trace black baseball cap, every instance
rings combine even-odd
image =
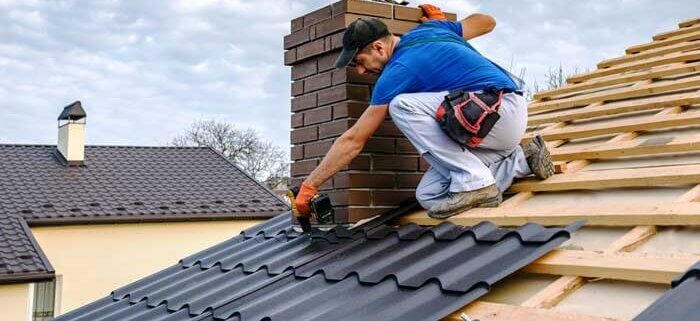
[[[386,25],[380,20],[376,18],[359,18],[350,24],[344,34],[342,43],[343,47],[342,51],[335,64],[336,68],[342,68],[348,65],[359,51],[369,44],[390,34]]]

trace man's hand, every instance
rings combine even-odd
[[[295,199],[296,207],[298,212],[300,216],[309,217],[311,212],[310,203],[311,199],[317,194],[317,189],[302,182],[300,190],[298,194]]]
[[[445,15],[439,7],[429,4],[422,4],[417,7],[422,8],[423,14],[424,15],[420,18],[421,22],[426,22],[430,20],[447,20]]]

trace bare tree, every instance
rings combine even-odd
[[[219,152],[259,181],[264,182],[274,188],[287,180],[289,166],[286,150],[261,137],[253,128],[241,129],[230,123],[212,120],[202,120],[195,122],[186,130],[184,134],[173,139],[171,144],[175,146],[208,146]]]

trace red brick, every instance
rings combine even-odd
[[[302,161],[297,161],[290,164],[290,171],[292,176],[295,176],[306,175],[310,173],[314,170],[318,163],[318,160],[304,160]]]
[[[317,39],[316,38],[316,32],[317,30],[316,25],[311,25],[313,26],[309,26],[309,36],[311,40]]]
[[[304,26],[307,27],[311,25],[315,24],[323,20],[330,18],[332,15],[332,10],[331,6],[327,6],[312,12],[308,14],[303,17]]]
[[[320,72],[328,70],[335,69],[335,62],[340,54],[340,50],[336,50],[338,51],[331,52],[322,56],[321,55],[318,59],[318,71]]]
[[[353,13],[370,16],[389,18],[393,18],[393,6],[389,4],[358,0],[344,0],[333,4],[333,15],[344,13]]]
[[[347,216],[347,222],[357,222],[363,219],[370,218],[394,209],[394,207],[383,207],[385,208],[377,207],[349,207],[347,211],[348,211]]]
[[[329,140],[327,141],[313,142],[304,145],[304,157],[306,158],[321,157],[325,155],[333,144],[333,140]]]
[[[418,152],[408,139],[405,139],[400,138],[396,139],[396,153],[403,154],[418,154]]]
[[[325,44],[324,39],[319,39],[302,45],[296,48],[296,59],[301,60],[314,56],[318,55],[324,52],[325,48]]]
[[[292,49],[285,51],[284,56],[284,64],[288,66],[292,65],[295,61],[296,63],[297,58],[296,54],[297,50],[296,48],[292,48]]]
[[[284,37],[283,44],[284,49],[287,50],[300,45],[309,41],[310,41],[309,28],[306,28],[292,33]]]
[[[302,127],[304,125],[303,120],[304,122],[304,114],[302,113],[296,113],[291,115],[291,127],[294,128]]]
[[[400,20],[404,20],[408,21],[417,22],[419,21],[422,14],[422,10],[418,8],[402,6],[394,6],[394,19]],[[457,17],[455,13],[445,13],[447,20],[452,21],[456,21]]]
[[[292,20],[290,26],[290,32],[292,32],[292,33],[300,30],[303,29],[303,17],[299,17]]]
[[[383,156],[374,155],[372,158],[372,165],[373,170],[381,170],[404,171],[416,171],[418,168],[418,157],[412,156]]]
[[[371,201],[371,195],[370,191],[364,190],[343,190],[339,191],[330,191],[327,193],[331,200],[331,203],[336,206],[353,205],[361,205],[365,206],[370,205]]]
[[[337,173],[334,177],[334,188],[395,188],[395,174],[373,173],[341,172],[343,173]]]
[[[372,205],[386,206],[391,205],[398,205],[409,199],[415,198],[415,191],[384,190],[382,191],[374,190],[376,191],[372,191]]]
[[[324,88],[330,87],[332,82],[332,72],[327,72],[312,76],[306,79],[305,80],[305,89],[306,93],[318,90]]]
[[[330,43],[327,43],[326,51],[327,50],[333,50],[338,49],[342,47],[342,41],[344,36],[344,32],[340,32],[335,34],[334,34],[327,37]]]
[[[319,137],[322,139],[339,136],[342,134],[355,123],[355,120],[344,119],[344,120],[335,121],[328,123],[326,123],[319,125]]]
[[[296,146],[292,146],[290,150],[290,159],[294,161],[299,160],[304,158],[304,154],[303,149],[304,149],[302,145],[298,145]]]
[[[348,164],[348,165],[343,168],[340,169],[342,170],[370,170],[371,164],[371,160],[369,156],[361,155],[356,157]]]
[[[318,61],[315,59],[310,59],[292,66],[291,75],[292,80],[296,80],[316,74],[319,71],[318,66]]]
[[[430,165],[424,158],[420,157],[419,160],[419,170],[422,171],[426,171],[429,169]]]
[[[336,32],[343,30],[346,26],[346,18],[343,14],[332,18],[319,23],[316,26],[316,36],[319,37],[325,36],[330,34]]]
[[[291,95],[294,96],[298,96],[303,94],[304,88],[304,81],[302,80],[297,80],[299,81],[292,82],[291,85]]]
[[[398,188],[413,188],[417,187],[423,175],[422,173],[408,173],[406,174],[398,174],[396,178],[397,182]]]
[[[392,121],[384,121],[379,127],[375,133],[375,135],[379,136],[398,137],[404,137],[403,133],[401,133],[401,132]]]
[[[365,111],[369,104],[358,103],[352,102],[342,102],[333,106],[333,115],[334,119],[347,118],[347,117],[354,118],[359,118],[364,111]]]
[[[394,146],[395,146],[393,138],[389,138],[371,137],[366,143],[362,151],[364,153],[394,153]]]
[[[332,120],[332,105],[327,107],[321,107],[304,112],[304,125],[310,125],[325,122]]]
[[[323,105],[344,100],[349,100],[368,101],[370,96],[369,87],[360,85],[349,85],[345,84],[347,85],[342,85],[333,87],[323,90],[318,93],[318,104]]]
[[[344,83],[351,83],[372,84],[376,82],[376,76],[365,75],[361,75],[353,68],[347,67],[342,69],[338,69],[333,72],[333,77],[332,81],[333,85],[336,85]]]
[[[305,95],[294,97],[291,102],[291,111],[296,112],[316,107],[317,105],[317,95],[314,93]]]
[[[297,144],[305,142],[312,141],[318,139],[318,129],[317,125],[312,127],[307,127],[293,130],[291,133],[291,144]]]

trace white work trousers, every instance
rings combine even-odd
[[[449,92],[401,94],[393,99],[389,106],[390,115],[397,126],[431,166],[422,178],[417,188],[416,197],[420,204],[427,209],[448,196],[448,191],[453,193],[478,189],[496,183],[501,192],[509,188],[515,178],[527,177],[531,172],[519,143],[526,129],[527,119],[527,103],[524,98],[514,93],[504,94],[502,104],[499,110],[500,118],[491,131],[477,148],[462,147],[445,134],[434,117],[439,106]]]

